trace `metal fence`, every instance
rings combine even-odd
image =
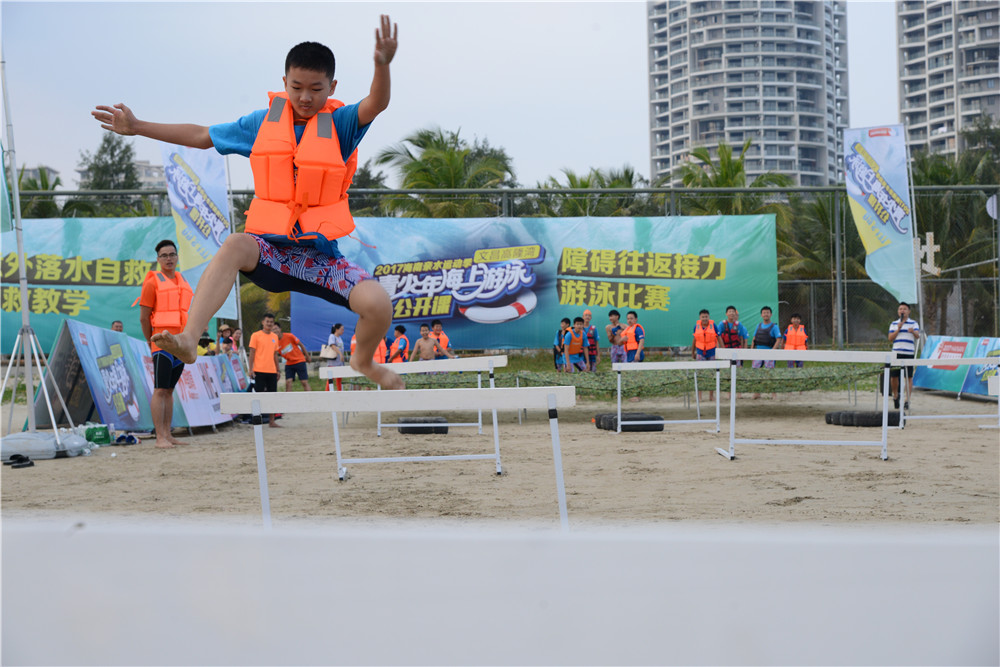
[[[888,292],[864,276],[865,253],[852,223],[844,187],[826,187],[690,189],[680,188],[592,189],[531,188],[483,190],[423,190],[351,189],[352,209],[357,217],[583,217],[735,214],[778,211],[779,307],[783,323],[792,312],[800,313],[815,345],[834,347],[873,347],[884,343],[889,322],[896,318],[896,302]],[[927,335],[1000,336],[1000,286],[998,266],[999,226],[986,213],[986,198],[1000,192],[1000,186],[916,186],[913,205],[921,243],[929,243],[926,232],[934,233],[933,242],[941,246],[934,258],[934,272],[923,272],[921,306],[913,311]],[[31,207],[45,201],[54,203],[57,211],[76,201],[73,216],[170,215],[166,190],[21,192],[22,207]],[[252,191],[233,191],[236,228],[243,222],[240,212]]]

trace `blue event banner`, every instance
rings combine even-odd
[[[774,215],[637,218],[451,219],[358,218],[354,237],[339,239],[342,253],[377,278],[393,300],[393,325],[404,325],[412,341],[421,324],[439,319],[457,349],[508,349],[549,347],[562,317],[574,318],[589,309],[602,333],[610,310],[619,310],[623,322],[628,311],[635,311],[645,330],[648,346],[682,346],[691,344],[693,324],[704,307],[720,322],[728,305],[736,305],[748,329],[756,325],[762,305],[771,306],[778,321],[775,225]],[[292,294],[292,330],[310,349],[320,349],[335,323],[344,323],[349,339],[357,318],[351,312],[314,297]]]

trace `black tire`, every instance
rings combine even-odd
[[[881,411],[860,411],[854,413],[854,425],[860,427],[881,427],[882,423],[883,415]],[[888,426],[899,426],[899,411],[888,411]]]
[[[606,418],[615,416],[615,413],[600,413],[596,415],[593,420],[597,429],[606,430]]]
[[[853,411],[842,411],[840,418],[840,426],[855,426],[855,418],[857,413]]]
[[[399,426],[398,431],[402,434],[448,434],[448,425],[431,427],[413,427]],[[432,416],[430,417],[401,417],[397,420],[399,424],[447,424],[446,418],[439,416]]]
[[[833,425],[842,425],[842,419],[844,412],[842,411],[835,411],[827,414],[830,419],[829,423]]]
[[[833,416],[837,413],[833,412],[829,412],[825,414],[825,423],[828,424],[833,424]]]
[[[622,432],[655,432],[664,430],[664,424],[628,424],[629,421],[646,421],[663,420],[662,416],[655,415],[644,413],[622,413]],[[617,431],[618,425],[617,414],[613,414],[609,420],[609,430],[613,430]]]

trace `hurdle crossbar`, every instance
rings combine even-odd
[[[897,359],[893,364],[894,366],[911,367],[932,367],[955,366],[986,365],[995,365],[1000,362],[1000,358],[994,357],[966,358],[931,359]],[[991,418],[991,415],[981,414],[937,415],[908,415],[904,404],[900,411],[899,429],[904,429],[907,421],[916,420],[955,419],[982,419]],[[980,428],[1000,428],[1000,400],[998,400],[997,413],[997,424],[988,424],[980,425]],[[902,385],[899,391],[903,392]]]
[[[482,388],[482,372],[489,371],[489,388],[495,388],[494,368],[507,367],[507,355],[494,355],[484,356],[385,364],[380,364],[399,374],[454,372],[477,372],[477,388]],[[381,438],[383,426],[389,428],[409,427],[418,428],[433,428],[442,426],[459,427],[477,427],[481,436],[483,428],[482,411],[479,409],[477,422],[457,422],[426,424],[403,424],[382,422],[381,412],[376,412],[377,434]],[[320,379],[354,378],[365,376],[347,365],[334,367],[321,367],[319,374]],[[496,415],[494,410],[494,437],[496,441]],[[496,457],[499,459],[499,450]]]
[[[763,349],[717,348],[716,357],[721,360],[728,360],[731,365],[730,410],[730,433],[728,450],[716,447],[717,452],[728,459],[735,459],[735,444],[814,445],[834,445],[877,446],[881,447],[881,460],[887,460],[888,408],[888,396],[883,392],[881,439],[876,441],[860,440],[759,439],[736,438],[736,419],[737,371],[741,361],[748,360],[799,361],[883,364],[884,386],[888,386],[890,367],[896,360],[895,352],[857,352],[814,350],[781,350]]]
[[[617,433],[621,433],[623,425],[686,424],[715,423],[715,433],[720,433],[720,369],[727,367],[729,363],[725,361],[706,360],[704,361],[676,362],[662,362],[612,363],[612,370],[617,372]],[[666,420],[622,421],[622,372],[643,371],[652,371],[654,370],[682,371],[691,370],[694,378],[694,387],[697,418],[692,420]],[[698,388],[697,371],[703,369],[715,369],[715,390],[716,394],[715,405],[715,419],[702,419]]]
[[[256,447],[263,522],[265,527],[270,527],[271,519],[263,436],[263,413],[356,412],[376,412],[387,407],[401,411],[434,409],[443,406],[457,410],[543,408],[547,410],[550,423],[561,523],[565,529],[568,525],[558,428],[557,408],[576,406],[575,387],[569,386],[519,388],[402,390],[389,392],[328,392],[224,393],[220,395],[220,410],[224,413],[251,413]],[[380,462],[406,462],[436,460],[473,460],[493,458],[493,455],[470,455],[342,459],[337,421],[334,416],[333,425],[338,461],[338,476],[342,481],[346,475],[345,463]]]

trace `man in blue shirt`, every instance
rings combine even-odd
[[[264,290],[273,292],[298,291],[347,307],[357,314],[357,354],[352,356],[350,365],[386,389],[403,389],[403,381],[397,374],[371,361],[376,349],[391,324],[392,307],[387,293],[368,272],[344,258],[333,239],[320,236],[304,243],[273,234],[229,234],[200,279],[183,333],[155,333],[152,339],[160,347],[186,363],[195,361],[197,338],[228,295],[239,271]],[[210,126],[156,123],[139,120],[126,105],[98,106],[92,113],[104,129],[126,136],[139,135],[174,144],[250,156],[268,110],[254,112],[233,123]],[[320,116],[336,86],[334,54],[325,46],[306,41],[292,48],[286,59],[283,81],[287,107],[291,107],[296,142],[302,141],[302,129]],[[389,67],[397,48],[396,28],[384,14],[375,35],[374,72],[369,94],[357,104],[337,107],[331,114],[345,164],[372,122],[388,106],[391,89]],[[295,179],[292,165],[278,165],[270,169],[284,178]],[[289,215],[298,215],[294,202],[288,197]]]

